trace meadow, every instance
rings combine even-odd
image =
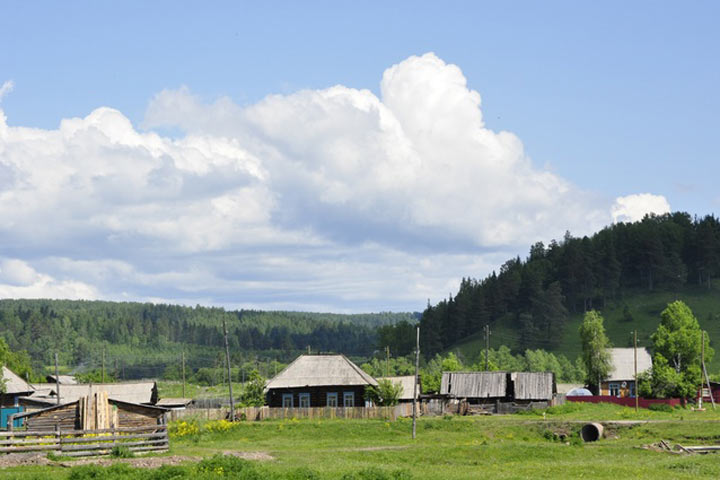
[[[720,436],[720,412],[698,412],[682,409],[665,412],[643,410],[637,415],[633,409],[607,405],[570,405],[518,415],[482,417],[443,417],[418,419],[417,440],[411,438],[411,420],[295,420],[229,423],[225,421],[205,422],[190,420],[173,424],[170,456],[185,458],[189,461],[183,465],[143,469],[120,464],[112,467],[74,466],[72,462],[58,462],[66,466],[30,466],[9,468],[0,472],[2,478],[34,480],[44,478],[80,480],[93,478],[115,480],[137,479],[150,480],[193,478],[292,479],[331,479],[360,480],[407,479],[548,478],[716,478],[720,477],[720,463],[716,455],[682,455],[646,450],[641,447],[663,440],[684,445],[705,445],[718,443]],[[586,420],[619,422],[606,425],[606,438],[594,443],[582,443],[577,433]],[[239,453],[266,460],[246,460],[215,455]]]

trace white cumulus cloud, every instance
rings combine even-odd
[[[647,193],[629,195],[617,198],[614,204],[611,208],[613,222],[632,222],[641,220],[646,214],[665,214],[671,211],[670,204],[664,196]]]
[[[150,103],[140,131],[119,111],[101,106],[82,118],[65,118],[55,130],[9,126],[0,109],[0,241],[6,259],[0,266],[0,296],[66,296],[70,298],[160,299],[262,308],[341,310],[422,309],[427,299],[445,297],[464,276],[482,276],[535,241],[560,237],[567,229],[577,234],[589,233],[617,218],[633,218],[637,211],[658,211],[657,204],[624,196],[610,215],[609,204],[531,160],[516,134],[489,129],[483,120],[480,93],[469,88],[461,69],[430,53],[409,58],[387,69],[380,82],[380,93],[341,86],[271,96],[244,107],[225,97],[206,104],[185,87],[159,92]],[[173,139],[157,134],[157,127],[174,127],[184,133]]]

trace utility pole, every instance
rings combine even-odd
[[[412,432],[412,438],[415,440],[416,436],[417,404],[418,398],[419,365],[420,351],[420,346],[419,342],[420,336],[420,328],[419,324],[416,328],[416,353],[415,372],[412,415],[413,415]]]
[[[223,318],[223,322],[224,340],[225,345],[226,359],[228,375],[228,381],[230,400],[230,420],[231,422],[235,420],[234,398],[233,397],[232,382],[231,373],[230,358],[228,340],[228,336],[226,322],[225,318]]]
[[[57,351],[54,356],[55,362],[55,367],[56,389],[56,402],[59,406],[60,402],[60,385],[58,369],[58,356]]]
[[[489,343],[490,329],[488,324],[486,324],[484,329],[485,331],[485,371],[489,371]]]
[[[183,349],[182,351],[182,397],[185,398],[186,392],[186,386],[185,367],[185,353]]]
[[[637,329],[634,332],[634,376],[635,388],[634,386],[635,394],[635,408],[637,414],[639,410],[639,388],[637,366]]]
[[[709,378],[704,361],[704,352],[705,350],[704,345],[705,337],[705,333],[703,330],[702,333],[701,359],[702,369],[705,379],[707,383],[709,394],[712,403],[713,411],[715,408],[715,403],[712,389],[711,387]],[[702,397],[702,387],[701,389],[701,399]]]
[[[105,383],[105,349],[103,346],[102,355],[102,383]]]
[[[386,377],[390,377],[389,370],[390,372],[389,368],[390,350],[390,346],[386,346]]]

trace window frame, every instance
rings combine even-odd
[[[294,408],[294,395],[291,393],[286,393],[282,394],[282,408]],[[286,405],[286,400],[288,400],[289,398],[289,406]]]
[[[305,393],[299,393],[298,396],[298,404],[299,408],[310,408],[311,404],[311,398],[310,393],[309,393],[303,392]],[[306,401],[307,405],[303,405],[304,401]]]
[[[343,392],[343,407],[346,408],[351,408],[355,407],[355,392],[351,391],[347,391]],[[350,402],[347,401],[348,398],[351,398]],[[349,405],[347,404],[350,403]]]
[[[326,406],[332,408],[337,408],[339,404],[338,392],[327,392],[326,395]],[[335,404],[331,404],[331,399],[333,399]]]

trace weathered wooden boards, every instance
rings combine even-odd
[[[167,451],[169,444],[168,434],[166,425],[140,427],[81,430],[69,429],[65,431],[61,429],[44,431],[22,432],[0,432],[0,453],[43,451],[54,451],[66,456],[85,456],[108,455],[114,446],[123,446],[134,452]]]

